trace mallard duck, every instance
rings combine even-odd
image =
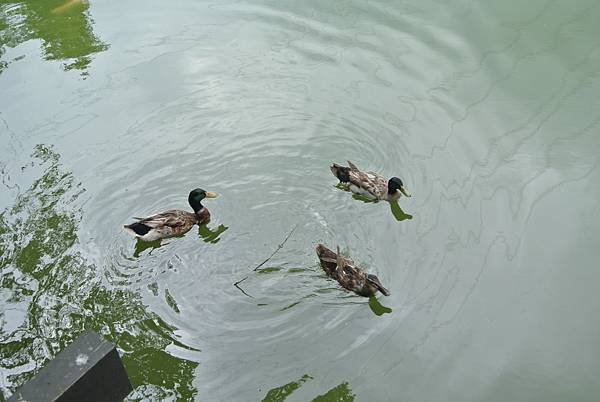
[[[132,235],[144,241],[155,241],[167,237],[176,236],[184,234],[192,228],[194,224],[203,224],[208,222],[210,218],[210,213],[201,203],[204,198],[214,198],[218,195],[212,192],[208,192],[199,188],[191,191],[188,197],[188,201],[194,212],[189,212],[181,210],[170,210],[145,218],[141,218],[133,217],[138,221],[124,226],[125,230]]]
[[[376,173],[370,171],[364,172],[348,160],[349,167],[342,166],[335,163],[330,166],[332,173],[338,178],[341,183],[349,184],[349,188],[353,193],[361,195],[373,200],[379,200],[394,201],[400,198],[403,193],[407,198],[411,196],[404,187],[402,180],[396,177],[392,177],[387,181],[381,176]]]
[[[354,263],[346,258],[341,254],[338,245],[337,254],[322,244],[318,244],[316,248],[316,252],[322,267],[328,276],[337,281],[346,289],[354,292],[361,296],[370,297],[375,295],[379,291],[387,297],[390,293],[380,282],[377,276],[372,274],[367,274],[361,269],[355,266]]]

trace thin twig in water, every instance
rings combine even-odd
[[[284,246],[287,241],[291,236],[298,226],[296,224],[283,241],[283,242],[279,244],[276,250],[265,260],[254,268],[253,271],[256,271],[266,263]]]
[[[247,276],[242,279],[234,283],[234,286],[239,289],[242,293],[251,298],[253,298],[254,297],[248,294],[248,293],[244,291],[245,290],[238,285],[249,277]]]
[[[274,257],[277,252],[282,249],[285,244],[297,228],[296,224],[284,239],[278,246],[274,252],[266,259],[255,267],[253,270],[253,272],[257,271],[260,268]],[[234,283],[233,285],[237,288],[243,293],[247,296],[253,298],[253,297],[243,290],[239,285],[242,282],[247,279],[248,279],[248,275],[242,279]]]

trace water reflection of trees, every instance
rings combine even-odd
[[[139,398],[162,399],[171,397],[189,399],[196,393],[192,386],[193,374],[197,363],[176,358],[164,351],[168,344],[177,343],[173,336],[174,328],[146,309],[136,294],[125,290],[109,289],[102,285],[96,267],[89,265],[76,249],[78,225],[81,219],[81,211],[74,207],[83,190],[70,172],[66,172],[59,163],[59,156],[50,147],[38,146],[33,155],[33,162],[25,168],[25,175],[38,177],[28,188],[17,196],[13,206],[0,212],[0,309],[0,386],[5,393],[12,391],[28,379],[52,357],[86,329],[95,330],[117,344],[124,353],[123,361]]]
[[[268,391],[262,402],[283,402],[301,386],[307,381],[314,378],[305,374],[299,380],[290,382],[279,387],[274,388]],[[332,388],[324,394],[318,396],[311,401],[313,402],[352,402],[355,400],[355,396],[349,387],[347,382],[343,382],[337,386]]]
[[[2,57],[6,47],[14,47],[28,40],[37,39],[42,40],[42,52],[46,60],[61,60],[65,70],[78,69],[85,75],[93,54],[106,50],[108,46],[96,37],[92,28],[93,21],[89,13],[89,3],[84,0],[16,0],[0,1],[0,58]],[[8,61],[0,61],[0,74],[8,65]]]

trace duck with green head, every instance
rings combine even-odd
[[[191,191],[188,197],[188,201],[194,212],[190,212],[176,209],[167,211],[144,218],[133,217],[138,221],[124,226],[125,230],[130,234],[141,240],[149,242],[154,241],[168,237],[182,235],[189,231],[196,224],[200,225],[207,223],[210,219],[210,214],[207,208],[202,205],[202,201],[206,198],[215,198],[218,194],[198,188]]]
[[[330,167],[331,172],[336,176],[341,183],[348,184],[351,191],[356,194],[361,195],[375,201],[381,200],[392,201],[396,201],[403,195],[407,197],[411,196],[405,188],[401,179],[397,177],[393,177],[387,180],[375,172],[369,171],[362,171],[355,165],[352,162],[348,161],[349,166],[347,167],[333,163]]]

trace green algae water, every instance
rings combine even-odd
[[[600,392],[600,323],[596,318],[598,308],[600,213],[600,4],[595,1],[304,1],[192,1],[0,0],[0,389],[6,398],[84,330],[94,330],[117,345],[135,390],[128,400],[278,401],[596,401]],[[208,225],[161,243],[140,244],[121,230],[132,218],[172,208],[187,208],[187,193],[197,186],[221,195],[205,202],[213,217]],[[399,176],[414,196],[396,204],[362,202],[336,186],[328,164],[347,160],[387,176]],[[341,249],[369,272],[377,274],[392,296],[366,299],[345,292],[323,274],[313,250],[318,242]]]

